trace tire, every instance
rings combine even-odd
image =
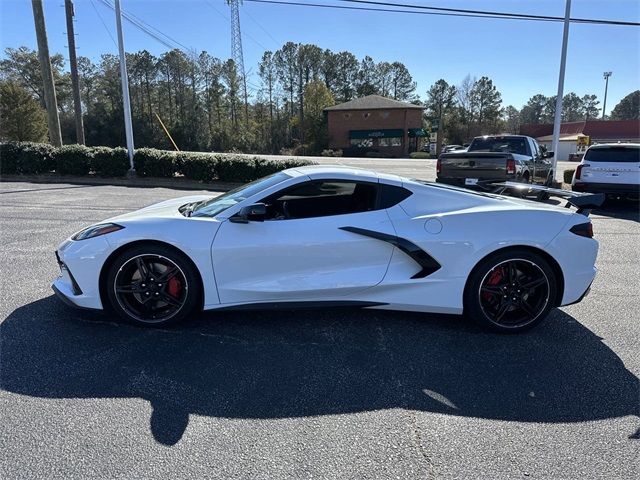
[[[142,244],[130,248],[121,253],[109,267],[104,286],[111,309],[124,320],[137,325],[152,326],[164,326],[180,322],[197,310],[201,296],[201,285],[199,276],[193,263],[181,252],[166,246],[150,244],[146,245]]]
[[[540,255],[525,249],[515,248],[495,253],[484,259],[474,268],[469,277],[464,292],[464,315],[488,330],[504,333],[517,333],[531,329],[543,321],[556,304],[557,280],[554,271],[546,260]]]

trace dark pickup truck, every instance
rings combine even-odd
[[[441,154],[437,161],[437,182],[466,187],[491,189],[490,184],[507,181],[514,181],[528,183],[542,183],[548,186],[553,182],[552,162],[548,159],[553,156],[552,152],[544,152],[536,140],[530,137],[517,135],[493,135],[474,138],[466,152],[454,152]]]

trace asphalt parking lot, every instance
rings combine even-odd
[[[107,316],[68,309],[53,296],[48,284],[58,274],[53,252],[60,241],[85,225],[165,199],[193,193],[169,189],[0,182],[1,281],[0,326],[0,478],[402,478],[545,478],[637,478],[640,474],[640,301],[638,295],[640,220],[637,203],[616,203],[592,214],[595,236],[601,243],[597,266],[600,270],[590,294],[582,303],[556,310],[538,329],[518,336],[488,334],[458,318],[397,312],[343,310],[209,313],[171,330],[149,330],[124,325]]]

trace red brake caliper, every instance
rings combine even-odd
[[[499,268],[501,269],[494,270],[486,282],[487,285],[496,285],[501,282],[504,277],[504,267]],[[484,300],[489,301],[495,295],[487,292],[482,293]]]
[[[174,277],[170,278],[167,285],[167,291],[171,296],[175,298],[179,298],[182,287],[181,283],[175,275]]]

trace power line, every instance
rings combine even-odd
[[[391,2],[386,2],[375,0],[336,0],[338,1],[348,3],[365,4],[396,7],[438,11],[498,16],[508,18],[517,18],[535,20],[543,20],[564,21],[563,17],[539,15],[514,13],[494,11],[487,11],[451,8],[426,6],[422,5],[408,4],[402,4]],[[606,24],[632,26],[640,26],[640,23],[611,20],[590,19],[580,18],[571,18],[570,21],[578,23]]]
[[[132,13],[128,12],[125,14],[128,15],[134,18],[141,23],[151,29],[157,32],[161,35],[168,39],[170,41],[180,46],[184,49],[188,51],[193,51],[193,48],[188,47],[174,39],[170,37],[158,29],[149,24],[145,22],[139,17],[138,17]]]
[[[122,10],[122,16],[130,23],[168,48],[181,50],[185,53],[192,53],[194,50],[187,47],[171,37],[133,15]],[[111,4],[109,0],[99,0],[102,4],[115,11],[115,7]]]
[[[502,13],[501,15],[485,14],[473,14],[440,12],[420,10],[407,10],[398,4],[393,4],[401,8],[375,8],[360,6],[354,6],[312,3],[304,3],[292,1],[272,0],[244,0],[248,2],[282,5],[346,10],[361,11],[367,11],[389,13],[397,13],[442,16],[497,19],[508,20],[538,21],[547,22],[561,22],[564,20],[558,17],[534,18],[537,16],[524,16],[524,14],[514,14]],[[640,23],[591,19],[572,19],[572,22],[577,23],[606,24],[611,25],[634,26],[640,26]],[[407,6],[406,8],[422,8],[419,6],[411,7]],[[349,1],[347,0],[337,0],[340,1]]]
[[[168,48],[172,49],[177,47],[172,44],[157,35],[145,27],[138,23],[130,17],[122,10],[122,15],[129,23],[133,25],[137,28],[150,36]],[[110,4],[107,0],[97,0],[105,6],[115,11],[114,6]]]
[[[117,49],[117,45],[113,36],[112,35],[105,22],[95,5],[94,0],[90,0],[93,7],[102,24],[107,32],[113,43],[116,47]]]
[[[263,32],[267,34],[267,35],[276,45],[280,46],[282,42],[280,42],[273,37],[270,32],[261,25],[245,8],[244,12]],[[266,47],[265,50],[267,50]]]
[[[245,1],[258,3],[284,5],[322,8],[333,9],[357,11],[364,11],[390,13],[417,14],[421,15],[442,16],[480,18],[506,19],[506,17],[485,15],[447,13],[437,12],[417,11],[396,9],[382,8],[376,8],[356,6],[335,5],[329,4],[303,3],[290,1],[270,0],[245,0]],[[511,19],[520,20],[527,20],[515,17],[514,17]]]

